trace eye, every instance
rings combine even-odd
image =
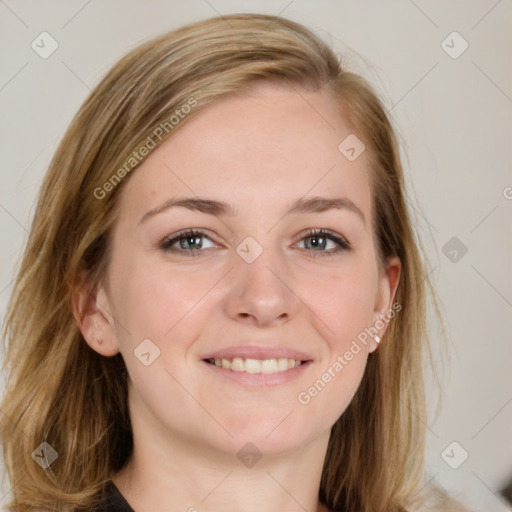
[[[213,244],[212,247],[216,247],[211,239],[202,231],[193,229],[184,231],[163,240],[159,245],[162,250],[174,253],[186,254],[192,256],[197,256],[200,251],[205,248],[203,240],[208,240]]]
[[[345,251],[351,250],[351,244],[343,237],[329,230],[321,229],[311,229],[306,232],[306,234],[299,243],[305,241],[305,248],[310,250],[310,256],[314,258],[318,255],[314,253],[320,253],[325,256],[330,256]],[[329,244],[330,241],[333,247],[329,250],[325,250]]]
[[[159,248],[167,252],[189,256],[199,256],[205,249],[217,247],[216,245],[206,233],[200,230],[194,229],[188,229],[165,239],[159,244]],[[320,253],[324,256],[330,256],[345,251],[351,250],[351,244],[344,238],[329,230],[321,229],[309,229],[299,243],[304,242],[305,248],[311,257],[316,258]],[[211,247],[205,247],[204,245],[204,240],[210,241]],[[329,243],[334,247],[328,248]]]

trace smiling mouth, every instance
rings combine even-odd
[[[269,374],[281,372],[285,372],[289,370],[309,362],[287,358],[272,358],[263,360],[258,359],[234,357],[235,358],[219,359],[215,358],[205,359],[204,361],[210,364],[232,371],[257,374],[258,373]]]

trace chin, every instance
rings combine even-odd
[[[238,456],[240,451],[244,452],[244,447],[249,443],[255,447],[262,455],[275,456],[285,455],[311,442],[320,432],[313,431],[306,418],[298,416],[299,410],[290,408],[290,410],[276,412],[266,415],[261,411],[256,411],[230,420],[226,418],[224,424],[233,437],[223,436],[219,447],[222,451]],[[252,450],[249,445],[246,450]]]

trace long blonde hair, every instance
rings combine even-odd
[[[348,512],[404,512],[418,501],[423,472],[426,414],[422,360],[428,347],[425,322],[426,289],[429,285],[405,202],[405,186],[396,137],[380,100],[361,76],[344,70],[332,50],[309,30],[289,20],[256,14],[244,14],[206,20],[177,30],[142,45],[127,54],[109,72],[84,102],[60,143],[43,182],[28,241],[14,287],[2,334],[9,377],[0,415],[0,434],[14,497],[9,510],[92,510],[105,481],[129,460],[133,444],[127,404],[127,370],[120,354],[105,358],[94,351],[84,341],[72,312],[73,293],[85,282],[93,286],[102,280],[108,264],[110,233],[117,216],[116,203],[119,192],[142,159],[134,156],[142,146],[154,148],[207,106],[227,95],[239,93],[259,81],[271,81],[299,89],[332,91],[345,119],[369,151],[374,218],[373,225],[381,259],[396,254],[401,260],[402,272],[395,299],[403,308],[390,324],[384,343],[370,355],[363,380],[350,405],[333,426],[321,480],[319,499],[331,509]],[[58,458],[44,471],[31,454],[45,441],[58,453]]]

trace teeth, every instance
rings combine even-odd
[[[232,359],[210,359],[208,361],[216,366],[234,371],[250,373],[260,373],[269,374],[286,371],[295,367],[301,365],[301,361],[292,359],[282,358],[274,358],[262,360],[236,357]]]

